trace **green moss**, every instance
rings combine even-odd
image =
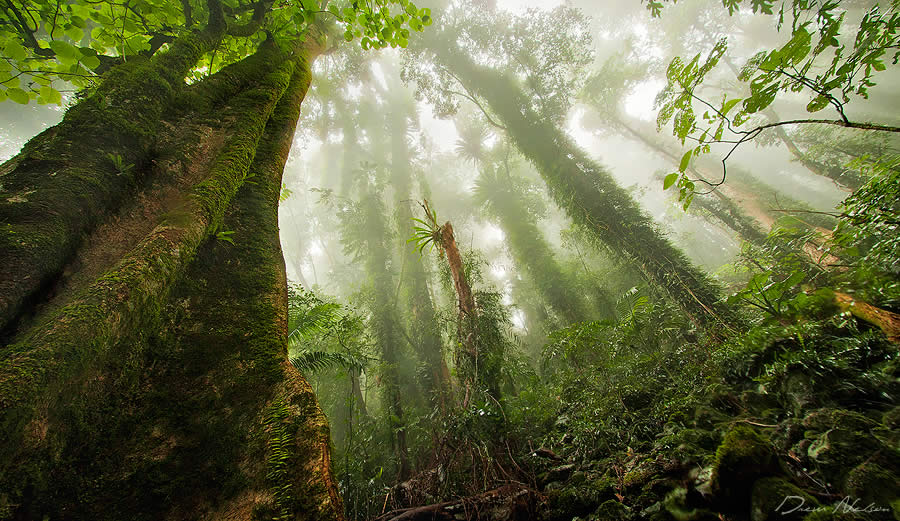
[[[726,434],[716,453],[711,483],[713,492],[718,500],[731,508],[742,510],[749,506],[750,489],[749,484],[762,477],[777,475],[781,472],[778,459],[768,440],[748,426],[738,424]]]
[[[838,485],[849,470],[864,460],[878,449],[877,439],[868,434],[835,428],[827,431],[812,442],[807,451],[809,457],[821,474],[829,483]]]
[[[860,432],[866,432],[879,425],[877,422],[857,412],[841,409],[824,408],[813,411],[806,416],[802,422],[804,427],[815,432],[823,432],[835,428],[851,431]]]
[[[882,418],[882,422],[885,427],[889,429],[896,430],[900,430],[900,406],[896,406],[883,414]]]
[[[683,487],[679,487],[668,494],[665,498],[663,504],[666,511],[671,517],[678,521],[712,521],[720,519],[718,515],[707,509],[691,505],[688,497],[687,490]]]
[[[900,477],[874,463],[866,462],[856,467],[848,473],[844,488],[845,493],[853,500],[859,500],[859,507],[864,508],[870,505],[890,510],[893,503],[900,499]]]
[[[751,504],[751,520],[756,521],[765,521],[777,519],[783,519],[787,521],[798,521],[803,518],[810,508],[817,508],[819,505],[815,498],[798,487],[782,478],[771,477],[757,480],[753,486]]]
[[[630,509],[622,503],[616,500],[607,500],[598,507],[594,514],[599,519],[606,521],[626,521],[633,518]]]

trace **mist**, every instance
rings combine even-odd
[[[108,274],[140,263],[118,255],[156,244],[139,233],[169,234],[217,201],[175,273],[159,304],[127,308],[146,320],[137,334],[116,340],[115,346],[139,345],[140,367],[185,367],[185,383],[210,385],[214,396],[197,407],[214,412],[220,377],[238,404],[272,376],[241,371],[277,365],[306,399],[298,406],[283,389],[258,391],[266,406],[233,422],[260,425],[248,444],[267,458],[259,518],[396,519],[746,519],[775,519],[779,497],[801,497],[836,512],[829,499],[847,495],[896,513],[897,483],[896,453],[900,304],[897,221],[898,129],[896,5],[880,10],[872,2],[796,3],[706,1],[625,2],[509,0],[397,1],[358,17],[359,2],[336,2],[342,10],[309,11],[306,0],[278,8],[300,9],[304,30],[287,40],[276,17],[250,43],[266,51],[210,50],[173,89],[178,99],[159,109],[157,129],[139,154],[124,144],[97,151],[97,164],[71,174],[79,182],[105,187],[80,172],[104,171],[125,188],[103,196],[114,201],[59,248],[59,266],[43,274],[10,276],[11,314],[1,333],[10,346],[26,346],[46,324],[67,324],[69,306],[120,279]],[[30,196],[44,165],[71,159],[42,148],[112,76],[95,75],[88,84],[26,82],[26,103],[0,102],[0,182],[10,235],[63,213]],[[258,102],[280,69],[241,78],[262,52],[281,52],[294,71],[264,108],[235,109]],[[294,130],[280,130],[282,108],[306,65],[311,77]],[[28,266],[42,240],[9,239],[9,266]],[[300,468],[321,480],[319,508],[309,505],[290,474]],[[234,190],[201,173],[244,157]],[[271,336],[272,364],[260,362],[240,346]],[[305,436],[315,440],[316,468],[286,448]],[[194,368],[192,354],[216,367],[218,357],[235,364],[235,377]],[[10,501],[0,493],[0,519],[32,519]],[[255,128],[250,152],[233,153],[230,143]],[[63,101],[38,104],[40,88],[50,84]],[[183,440],[175,433],[157,459],[166,461]],[[248,224],[276,213],[277,229]],[[225,11],[237,21],[255,21],[235,6]],[[858,27],[872,37],[859,53]],[[156,295],[147,281],[126,287]],[[241,473],[222,463],[224,482]],[[45,356],[67,365],[65,349]],[[309,429],[289,438],[290,421]],[[16,363],[16,347],[6,353],[11,375]],[[218,424],[190,442],[210,439]],[[364,24],[385,21],[377,33]]]

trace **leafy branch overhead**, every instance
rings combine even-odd
[[[875,6],[865,12],[852,41],[843,41],[840,36],[847,12],[838,10],[840,2],[822,1],[783,3],[778,16],[778,29],[785,22],[786,10],[791,22],[791,39],[780,47],[755,54],[738,73],[738,80],[748,84],[749,96],[735,99],[724,94],[717,102],[698,95],[708,75],[719,63],[727,51],[727,39],[720,39],[701,61],[700,52],[687,62],[679,57],[673,59],[667,68],[667,84],[657,97],[656,105],[659,109],[657,124],[660,129],[672,121],[673,134],[683,142],[691,141],[691,147],[683,154],[678,171],[665,176],[664,189],[677,188],[686,209],[690,204],[698,182],[714,187],[725,182],[727,160],[740,145],[756,138],[766,129],[793,124],[824,124],[864,130],[900,132],[900,127],[874,123],[851,121],[844,108],[855,97],[868,98],[869,89],[875,85],[875,73],[885,71],[888,65],[896,65],[900,56],[900,14],[896,1],[886,9]],[[758,124],[754,116],[769,108],[782,93],[802,93],[808,97],[806,111],[813,113],[829,108],[836,114],[834,119],[797,119]],[[722,160],[723,173],[721,180],[691,179],[686,174],[692,160],[711,151],[710,144],[725,143],[731,147]],[[753,10],[772,14],[771,3],[754,2]],[[726,3],[731,13],[736,10],[738,2]]]
[[[19,2],[5,2],[0,12],[0,101],[11,100],[24,105],[34,100],[41,104],[62,104],[62,91],[70,86],[77,90],[93,86],[108,69],[136,58],[150,58],[187,33],[224,23],[224,34],[216,48],[197,63],[194,72],[195,80],[243,57],[268,36],[285,46],[302,38],[313,24],[337,24],[347,42],[359,39],[363,49],[407,46],[412,32],[419,32],[433,23],[430,9],[419,7],[409,0],[377,0],[357,1],[301,0],[279,4],[271,0],[181,0],[128,0],[124,2],[81,0],[60,3],[25,0]]]

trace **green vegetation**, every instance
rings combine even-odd
[[[240,520],[733,521],[900,520],[900,142],[896,136],[896,94],[888,88],[896,71],[898,3],[877,7],[847,1],[606,2],[568,0],[561,5],[516,11],[501,0],[412,2],[408,0],[73,0],[58,4],[27,0],[0,5],[0,102],[0,146],[17,147],[18,123],[67,103],[61,122],[36,134],[0,171],[0,520]],[[841,119],[815,122],[797,115],[829,108]],[[652,119],[674,122],[674,136],[656,132]],[[719,154],[728,160],[728,183],[720,180]]]

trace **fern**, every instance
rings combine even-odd
[[[341,367],[358,371],[362,371],[366,365],[366,361],[347,354],[322,351],[305,351],[290,359],[290,363],[301,372],[310,373],[336,367]]]

